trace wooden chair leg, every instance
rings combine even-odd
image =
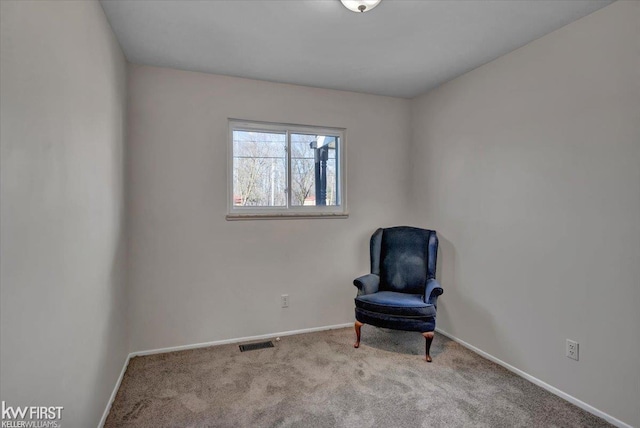
[[[356,320],[354,325],[356,334],[356,341],[354,345],[354,348],[359,348],[360,344],[361,334],[361,327],[364,324]]]
[[[425,332],[421,334],[424,336],[426,340],[425,347],[426,361],[428,362],[432,362],[432,359],[430,355],[430,349],[434,336],[434,332]]]

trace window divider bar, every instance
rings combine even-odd
[[[292,172],[291,161],[291,132],[287,130],[286,134],[287,138],[287,196],[287,209],[291,208],[292,204],[291,196],[292,192],[292,183],[291,176]]]

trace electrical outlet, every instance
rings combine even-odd
[[[566,356],[577,361],[579,360],[579,346],[578,342],[568,339],[566,341]]]
[[[286,308],[289,307],[289,296],[288,294],[285,294],[281,295],[281,306],[282,308]]]

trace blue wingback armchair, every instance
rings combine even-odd
[[[436,280],[436,265],[438,245],[438,239],[435,231],[403,226],[376,230],[370,241],[370,259],[371,273],[355,279],[354,284],[358,289],[355,305],[355,321],[356,339],[355,348],[359,348],[362,324],[366,324],[391,329],[421,332],[426,339],[425,352],[427,362],[431,362],[430,349],[434,334],[438,296],[443,293],[443,289]]]

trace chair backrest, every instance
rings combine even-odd
[[[392,291],[416,294],[424,293],[426,281],[435,277],[438,243],[438,239],[435,231],[405,226],[379,229],[372,235],[370,243],[371,272],[380,276],[380,291]]]

